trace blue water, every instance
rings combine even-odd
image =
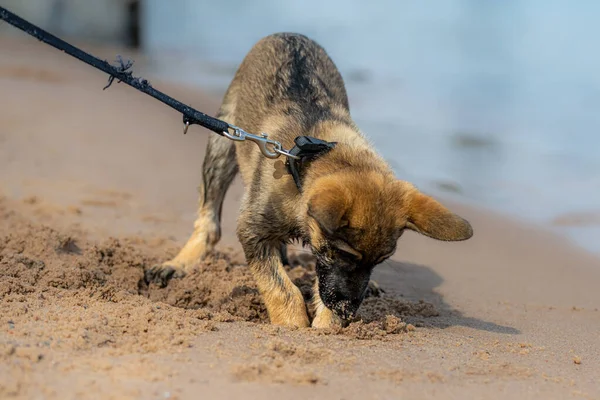
[[[600,253],[600,66],[599,43],[600,35],[600,2],[587,1],[573,2],[541,0],[457,0],[450,2],[414,2],[383,0],[368,3],[356,0],[303,1],[241,0],[218,2],[179,0],[176,7],[161,0],[148,0],[144,9],[144,45],[154,61],[154,73],[183,82],[191,82],[221,95],[245,54],[259,38],[277,31],[297,31],[312,37],[325,47],[346,79],[354,119],[401,176],[428,192],[479,205],[555,229],[592,251]],[[574,213],[584,216],[575,224],[557,227],[553,219]]]

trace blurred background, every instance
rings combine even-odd
[[[57,35],[91,43],[126,47],[145,54],[144,77],[183,83],[220,98],[244,56],[258,39],[276,31],[295,31],[309,36],[325,47],[341,71],[347,84],[353,118],[395,168],[399,177],[411,181],[429,193],[480,206],[554,229],[595,253],[600,251],[600,117],[600,57],[598,53],[600,2],[585,1],[574,3],[549,0],[503,1],[461,0],[434,3],[384,0],[369,2],[354,0],[254,1],[150,0],[2,0],[2,5]],[[0,35],[23,35],[18,30],[0,22]]]

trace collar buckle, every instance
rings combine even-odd
[[[337,142],[329,142],[316,138],[308,136],[299,136],[294,139],[295,145],[290,151],[289,153],[296,157],[288,157],[286,163],[287,169],[292,176],[299,191],[301,191],[302,185],[303,171],[306,166],[312,161],[328,152],[334,148]]]

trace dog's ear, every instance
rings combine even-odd
[[[331,234],[341,227],[348,225],[348,220],[346,214],[349,208],[348,197],[346,191],[341,187],[334,186],[325,191],[319,192],[312,196],[308,203],[308,216],[314,219],[322,230],[327,234]]]
[[[468,221],[450,211],[436,200],[416,190],[411,190],[406,197],[405,211],[402,218],[405,222],[405,227],[412,230],[434,239],[445,241],[462,241],[471,238],[473,234],[473,229]]]

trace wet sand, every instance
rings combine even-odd
[[[181,132],[181,116],[152,99],[118,83],[102,92],[106,76],[27,38],[21,41],[0,40],[0,316],[0,398],[223,398],[396,398],[600,398],[600,338],[600,261],[549,232],[484,211],[452,203],[452,207],[472,222],[476,236],[465,243],[441,243],[412,234],[404,235],[392,260],[377,268],[374,278],[383,291],[372,291],[361,310],[361,319],[345,329],[322,331],[309,329],[293,330],[270,326],[234,235],[237,207],[243,190],[238,180],[229,191],[224,208],[223,240],[215,256],[199,264],[195,272],[162,288],[144,283],[143,270],[173,255],[186,240],[193,221],[207,131],[193,126],[185,137]],[[155,86],[205,112],[215,113],[219,100],[205,96],[201,91],[152,82]],[[311,257],[297,248],[288,273],[307,294],[314,272]],[[93,49],[97,55],[111,60],[116,52],[109,49]]]

